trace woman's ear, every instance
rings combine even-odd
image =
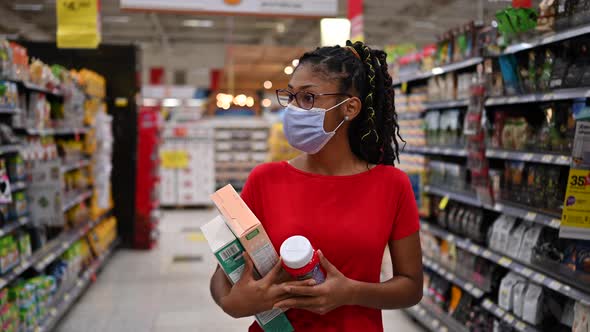
[[[343,116],[348,117],[348,121],[351,121],[358,116],[362,109],[362,103],[358,97],[351,97],[349,101],[346,104],[346,105]]]

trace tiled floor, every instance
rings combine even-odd
[[[199,226],[216,215],[214,210],[165,212],[160,228],[161,232],[160,242],[157,248],[149,252],[125,250],[119,250],[112,258],[94,283],[56,329],[59,332],[187,332],[211,331],[220,332],[246,331],[252,319],[235,320],[225,315],[214,303],[209,295],[208,282],[215,265],[214,258],[201,234],[197,232]],[[385,331],[401,331],[405,332],[424,331],[399,311],[384,312]],[[173,262],[173,257],[180,255],[200,255],[203,259],[199,262]]]

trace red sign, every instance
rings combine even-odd
[[[350,39],[353,41],[364,41],[364,0],[348,0],[348,18],[351,23],[351,34]]]
[[[531,8],[532,6],[532,0],[512,0],[512,7],[517,8]]]

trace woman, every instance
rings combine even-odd
[[[225,312],[234,317],[245,317],[274,308],[289,309],[287,315],[296,331],[339,331],[364,332],[383,331],[381,309],[397,309],[409,307],[419,302],[422,296],[422,269],[418,211],[408,177],[392,165],[399,155],[399,128],[394,107],[394,94],[391,77],[387,72],[386,54],[379,50],[372,50],[361,42],[347,43],[346,47],[323,47],[303,55],[287,89],[276,91],[279,102],[286,107],[284,122],[285,134],[290,144],[305,153],[291,161],[261,165],[252,172],[241,196],[261,221],[277,251],[284,240],[293,235],[304,235],[320,253],[320,261],[327,274],[326,281],[318,286],[312,281],[289,281],[279,264],[265,278],[254,280],[251,259],[246,257],[247,266],[241,280],[232,287],[221,270],[217,269],[211,280],[212,296]],[[394,277],[385,282],[379,282],[383,253],[388,244],[391,252]],[[255,322],[249,331],[262,331]]]

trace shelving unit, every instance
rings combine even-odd
[[[517,331],[524,332],[539,332],[539,330],[516,317],[512,314],[497,306],[494,302],[489,299],[485,299],[482,303],[482,307],[495,316],[516,329]]]
[[[423,255],[423,264],[427,267],[434,271],[438,274],[466,291],[470,294],[477,299],[481,298],[485,293],[485,291],[475,286],[472,282],[468,281],[463,278],[459,276],[449,268],[429,257]]]
[[[561,224],[560,217],[537,209],[519,206],[513,203],[503,201],[496,203],[492,206],[487,204],[482,203],[474,192],[459,192],[431,185],[428,185],[424,187],[425,192],[436,195],[445,197],[449,197],[449,199],[477,207],[482,207],[487,209],[532,222],[537,223],[553,228],[558,229]]]
[[[545,102],[582,98],[586,98],[590,97],[590,89],[586,88],[572,88],[570,89],[559,89],[544,93],[540,93],[520,95],[511,96],[491,97],[487,98],[485,104],[487,106],[498,106]]]
[[[414,147],[410,146],[406,146],[403,152],[415,153],[441,155],[450,156],[463,157],[467,157],[467,152],[464,148],[450,147],[436,147],[420,146]]]
[[[554,165],[569,166],[571,162],[571,156],[545,153],[522,152],[512,151],[498,149],[486,148],[486,156],[490,158],[523,161],[540,163]]]
[[[589,286],[582,281],[577,282],[568,276],[560,276],[549,270],[542,270],[538,267],[521,263],[505,255],[496,252],[457,235],[451,233],[436,226],[422,222],[422,229],[442,239],[455,244],[460,248],[469,252],[477,256],[482,257],[492,262],[515,272],[524,277],[575,300],[579,301],[590,306],[590,294],[588,294]],[[579,289],[586,289],[586,293]]]
[[[469,100],[465,99],[460,100],[442,101],[438,101],[428,102],[424,103],[425,110],[439,109],[452,108],[463,107],[467,107],[469,104]]]
[[[467,68],[474,66],[483,62],[483,58],[479,57],[475,57],[466,60],[443,66],[434,68],[429,72],[421,73],[417,73],[412,75],[402,76],[400,78],[393,81],[393,85],[399,85],[405,82],[417,81],[427,79],[433,76],[439,75]]]
[[[518,43],[513,44],[507,47],[503,52],[503,54],[512,54],[537,47],[561,41],[585,35],[590,33],[590,25],[583,25],[576,27],[570,28],[563,31],[555,32],[550,32],[538,37]]]
[[[61,166],[61,171],[62,173],[66,173],[80,168],[86,167],[90,165],[90,160],[88,159],[82,159],[80,160],[72,163],[68,163],[64,165]]]
[[[119,245],[119,241],[115,241],[112,246],[91,265],[78,279],[74,287],[65,293],[62,298],[55,299],[51,309],[43,322],[39,328],[39,332],[46,332],[51,331],[56,327],[59,322],[71,308],[76,301],[82,294],[86,288],[90,285],[96,275],[104,266],[106,262],[112,255],[114,251]]]
[[[29,223],[30,221],[29,217],[25,216],[21,217],[17,220],[8,222],[8,223],[0,228],[0,237],[2,237],[13,232],[15,230]]]

